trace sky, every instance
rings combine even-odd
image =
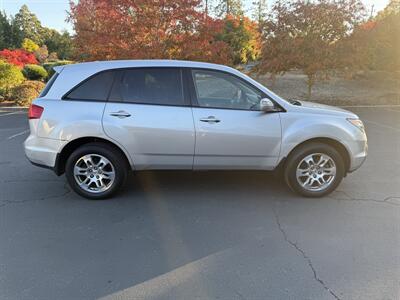
[[[71,24],[66,22],[67,12],[69,9],[69,1],[67,0],[18,0],[0,0],[0,10],[5,11],[7,15],[15,15],[23,4],[27,5],[31,11],[37,15],[43,26],[44,26],[56,29],[60,31],[63,30],[73,31]],[[369,11],[374,4],[374,10],[375,12],[383,9],[390,0],[361,0]],[[244,0],[246,10],[250,10],[251,4],[254,0]]]

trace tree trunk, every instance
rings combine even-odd
[[[314,74],[310,74],[306,76],[308,77],[307,84],[308,88],[307,95],[307,99],[310,100],[311,98],[312,88],[315,82]]]
[[[275,87],[276,79],[276,74],[272,73],[270,76],[271,82],[271,88],[274,88]]]

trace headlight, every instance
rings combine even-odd
[[[365,131],[363,122],[359,119],[349,118],[347,120],[352,124],[358,128],[363,132]]]

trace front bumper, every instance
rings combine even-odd
[[[356,171],[365,161],[367,156],[368,150],[368,146],[366,138],[365,140],[359,140],[351,142],[350,145],[351,156],[349,169],[348,172],[350,173]]]

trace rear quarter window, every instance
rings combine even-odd
[[[82,100],[105,101],[107,100],[111,87],[113,83],[115,71],[106,71],[94,75],[85,80],[79,84],[75,87],[63,97],[64,99],[75,100]]]

